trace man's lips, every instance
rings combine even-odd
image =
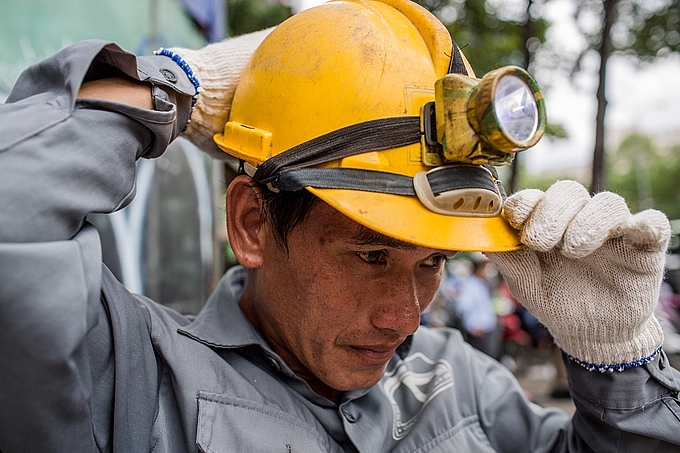
[[[400,343],[395,345],[373,345],[349,346],[350,349],[360,356],[362,360],[373,363],[379,364],[383,364],[391,359]]]

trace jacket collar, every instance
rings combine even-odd
[[[220,281],[216,289],[210,297],[201,311],[192,323],[185,327],[178,329],[180,333],[189,336],[195,340],[212,347],[223,348],[233,348],[251,345],[259,345],[266,349],[269,349],[266,342],[249,321],[238,306],[238,301],[242,292],[246,276],[246,269],[240,266],[230,268]]]

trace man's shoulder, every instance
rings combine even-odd
[[[120,321],[136,319],[143,319],[150,331],[152,324],[162,324],[168,326],[179,327],[188,325],[194,317],[182,314],[172,308],[163,305],[145,296],[131,293],[113,274],[107,267],[103,265],[102,280],[102,295],[106,308],[115,324],[116,319]]]

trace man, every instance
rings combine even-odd
[[[433,99],[432,85],[450,70],[472,72],[441,24],[421,7],[406,1],[334,1],[291,18],[264,39],[264,33],[194,51],[178,49],[138,59],[105,42],[87,42],[71,47],[24,73],[2,109],[0,127],[0,238],[0,451],[23,451],[237,451],[330,452],[351,451],[673,451],[678,446],[678,377],[658,348],[662,338],[651,312],[661,276],[669,222],[657,211],[631,217],[623,201],[608,193],[591,198],[577,183],[561,182],[546,192],[520,192],[505,202],[505,219],[496,213],[500,193],[492,171],[476,164],[424,165],[424,153],[439,146],[421,141],[420,107]],[[98,235],[84,220],[88,212],[110,212],[126,204],[134,194],[134,159],[159,155],[192,115],[185,134],[198,142],[214,131],[219,147],[242,159],[244,170],[227,189],[229,241],[242,267],[229,271],[195,321],[127,292],[101,264]],[[529,404],[515,380],[502,366],[465,345],[456,330],[418,328],[420,313],[436,293],[445,260],[460,249],[487,251],[519,296],[546,325],[566,352],[577,416]],[[430,190],[439,176],[452,174],[440,195],[458,194],[460,180],[474,196],[458,215],[436,213],[439,198]],[[246,66],[232,102],[233,84],[253,47],[258,47]],[[593,372],[604,367],[623,371]]]

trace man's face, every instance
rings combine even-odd
[[[375,233],[361,226],[324,203],[319,203],[301,223],[292,230],[288,242],[288,253],[279,246],[268,231],[262,266],[253,273],[254,284],[247,286],[240,303],[243,310],[268,341],[272,347],[300,377],[304,379],[320,394],[335,400],[337,392],[370,387],[380,379],[388,362],[404,339],[418,328],[421,313],[433,298],[438,288],[446,259],[454,253],[409,245]]]

